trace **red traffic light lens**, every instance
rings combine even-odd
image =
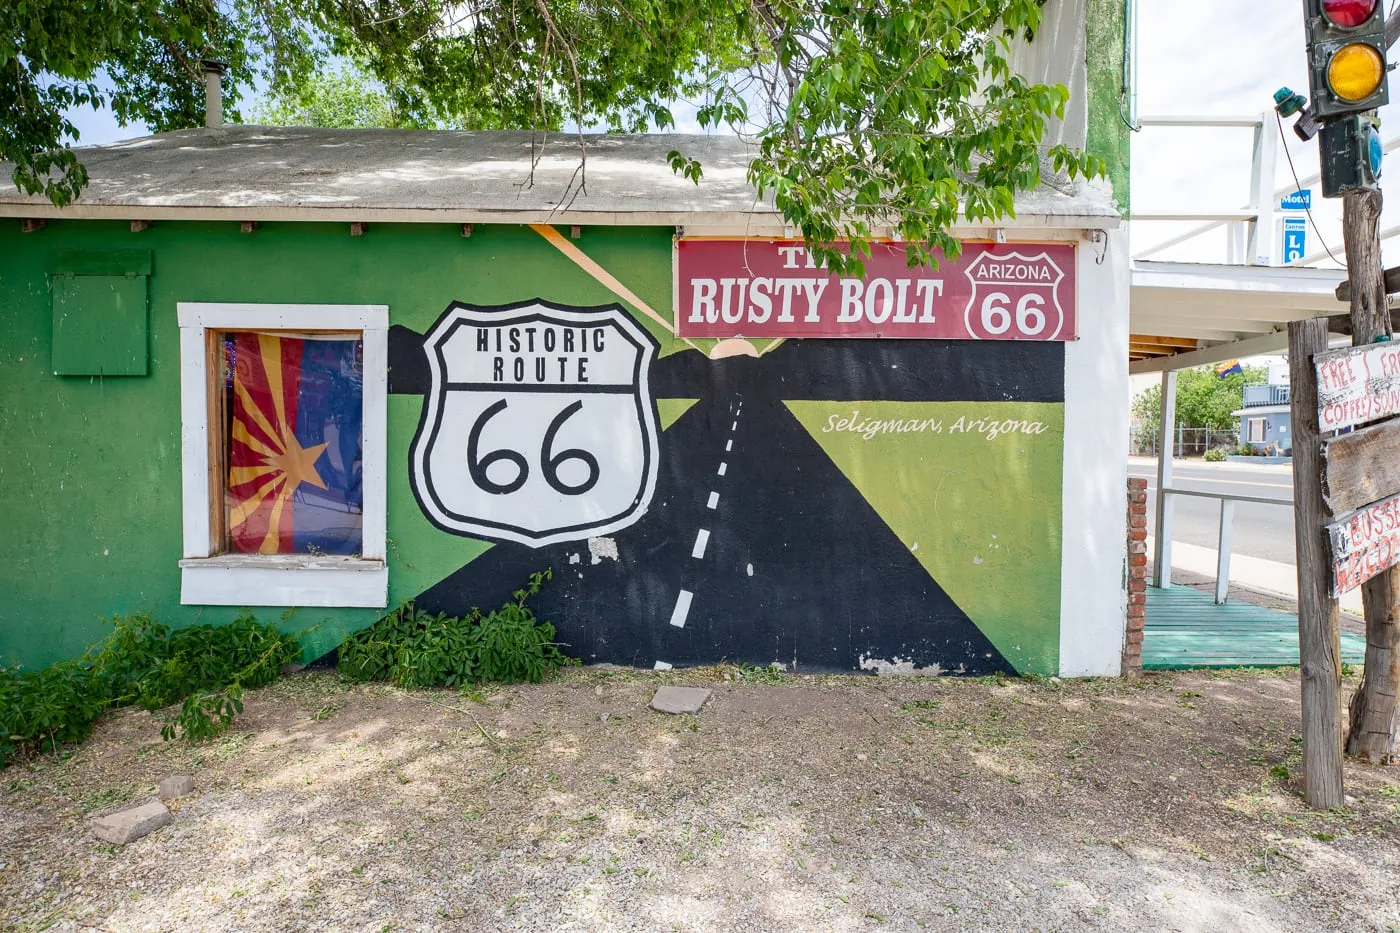
[[[1321,0],[1322,13],[1334,25],[1344,28],[1353,28],[1363,25],[1372,15],[1379,4],[1379,0]]]

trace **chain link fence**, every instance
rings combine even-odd
[[[1234,454],[1239,445],[1239,431],[1214,429],[1206,427],[1186,427],[1178,425],[1173,457],[1202,457],[1207,450],[1219,449],[1228,454]],[[1157,456],[1159,439],[1157,430],[1143,427],[1134,430],[1130,452],[1137,456]]]

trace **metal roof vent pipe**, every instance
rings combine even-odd
[[[228,68],[227,63],[211,60],[202,60],[202,64],[205,93],[205,128],[220,128],[223,124],[221,78]]]

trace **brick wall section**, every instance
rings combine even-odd
[[[1143,478],[1128,478],[1127,485],[1128,526],[1127,610],[1123,660],[1123,675],[1134,676],[1142,673],[1142,645],[1146,612],[1147,562],[1147,480]]]

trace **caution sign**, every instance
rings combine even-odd
[[[657,348],[655,340],[618,306],[591,308],[561,307],[537,300],[518,305],[485,308],[454,302],[424,338],[432,384],[412,447],[411,479],[414,493],[425,514],[439,528],[460,535],[538,545],[585,538],[617,530],[635,522],[648,507],[656,483],[658,423],[646,376]]]

